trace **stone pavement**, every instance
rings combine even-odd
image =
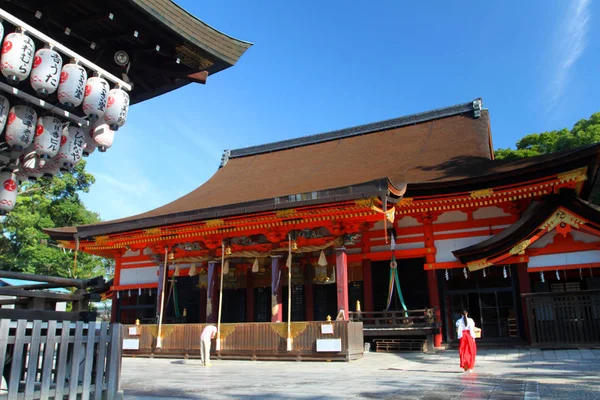
[[[202,367],[199,360],[127,358],[123,359],[122,388],[125,392],[125,399],[134,400],[180,399],[331,399],[358,398],[395,399],[586,399],[600,398],[600,350],[483,349],[479,351],[475,373],[466,373],[459,370],[457,350],[448,350],[432,354],[410,353],[368,353],[361,359],[349,363],[335,362],[238,361],[214,360],[212,367]]]

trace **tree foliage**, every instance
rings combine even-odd
[[[74,269],[74,252],[61,248],[58,243],[50,239],[41,229],[94,223],[101,221],[98,214],[86,209],[79,196],[79,192],[87,192],[95,181],[94,176],[85,171],[85,161],[81,161],[71,173],[61,173],[50,179],[43,178],[33,182],[26,182],[21,185],[15,208],[0,223],[3,234],[0,238],[0,269],[18,271],[36,274],[78,278],[83,278],[105,274],[109,264],[107,260],[80,252],[77,256],[77,267]]]
[[[516,143],[516,149],[497,149],[495,152],[495,158],[501,160],[513,160],[567,150],[582,146],[589,145],[600,141],[600,113],[595,113],[588,119],[583,119],[576,123],[571,130],[564,128],[564,129],[526,135]]]

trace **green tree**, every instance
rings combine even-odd
[[[600,113],[595,113],[588,119],[583,119],[576,123],[571,130],[567,129],[556,130],[547,132],[526,135],[516,143],[516,149],[505,148],[495,150],[495,158],[501,160],[513,160],[571,149],[581,146],[592,144],[600,141]]]
[[[516,149],[512,149],[508,148],[495,150],[495,158],[501,160],[515,160],[540,155],[571,149],[600,142],[600,113],[595,113],[588,119],[583,119],[577,122],[571,130],[565,129],[527,135],[520,139],[516,144]],[[600,206],[600,185],[595,185],[592,191],[589,201]]]
[[[74,254],[71,250],[65,249],[43,232],[43,228],[50,228],[95,223],[101,221],[98,214],[86,209],[79,196],[79,192],[88,192],[95,180],[92,174],[85,171],[85,161],[81,161],[70,173],[60,173],[50,179],[43,178],[33,182],[26,182],[21,185],[15,208],[0,223],[3,233],[0,237],[0,269],[18,271],[29,273],[76,278],[84,278],[100,275],[106,275],[110,265],[109,261],[78,251],[76,268],[74,268]]]

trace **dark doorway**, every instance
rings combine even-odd
[[[422,309],[427,307],[429,302],[428,282],[426,272],[423,267],[424,265],[424,259],[421,258],[417,259],[402,259],[398,260],[398,276],[405,303],[408,309]],[[376,311],[386,310],[388,301],[390,278],[390,261],[372,262],[372,277],[373,287],[374,309]],[[395,289],[390,308],[390,309],[397,310],[403,309]]]
[[[314,321],[325,321],[328,315],[333,319],[335,319],[337,315],[337,301],[336,284],[327,284],[323,285],[313,285],[314,297]]]
[[[504,267],[497,267],[486,268],[486,277],[483,276],[483,271],[468,272],[465,278],[465,270],[459,269],[449,270],[448,279],[444,281],[444,297],[446,313],[446,322],[449,328],[446,333],[448,340],[454,340],[456,336],[454,325],[460,316],[463,309],[468,311],[476,326],[482,328],[482,340],[489,339],[495,340],[519,337],[518,318],[513,277],[516,271],[510,266],[506,266],[506,275]]]
[[[254,322],[271,322],[271,291],[270,287],[263,287],[261,288],[254,288]]]
[[[292,285],[292,294],[291,317],[291,321],[305,321],[305,314],[304,291],[304,285]],[[284,322],[287,321],[288,307],[288,286],[283,286],[282,291],[282,304],[283,310],[282,315],[282,319]]]
[[[223,323],[242,322],[246,322],[246,296],[247,292],[245,288],[243,289],[227,289],[223,290],[223,296],[222,319]]]

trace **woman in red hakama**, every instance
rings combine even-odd
[[[475,325],[474,320],[468,317],[468,311],[463,310],[461,318],[456,322],[457,336],[460,341],[459,351],[460,359],[460,367],[467,371],[472,372],[475,365],[476,353],[477,350],[475,340]]]

